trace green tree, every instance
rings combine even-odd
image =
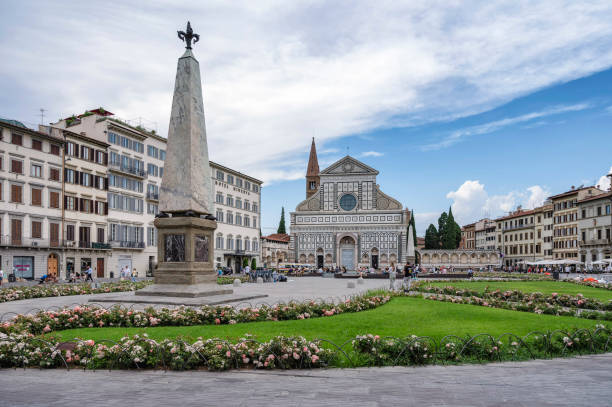
[[[410,225],[412,226],[413,240],[415,247],[416,250],[417,242],[417,237],[416,228],[415,224],[414,211],[411,211],[411,216]]]
[[[437,249],[440,247],[439,244],[439,239],[438,232],[433,224],[430,224],[426,231],[425,236],[425,249]]]
[[[249,263],[248,258],[244,257],[242,262],[242,266],[243,268],[247,267]]]
[[[438,227],[437,231],[438,235],[438,248],[445,248],[444,243],[446,239],[446,230],[447,232],[446,226],[448,218],[447,212],[443,212],[438,219]]]
[[[252,258],[251,263],[251,269],[254,270],[257,268],[256,258],[254,258],[256,257]]]
[[[456,222],[454,221],[454,217],[452,213],[452,208],[449,207],[449,211],[445,221],[444,226],[443,232],[440,233],[441,237],[441,242],[442,248],[451,250],[456,248]]]
[[[286,234],[285,220],[285,216],[284,207],[282,207],[281,213],[281,217],[277,231],[278,234]]]

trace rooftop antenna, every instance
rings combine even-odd
[[[44,112],[47,111],[43,108],[38,109],[40,110],[41,122],[40,124],[44,124]]]

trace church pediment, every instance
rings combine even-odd
[[[321,172],[321,175],[325,174],[334,175],[346,174],[357,175],[378,175],[378,171],[359,161],[350,156],[346,156],[338,161],[331,165]]]
[[[317,193],[308,198],[297,205],[296,210],[297,211],[319,211],[320,209],[320,191],[317,192]]]

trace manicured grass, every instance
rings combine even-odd
[[[581,294],[589,298],[604,300],[608,300],[612,299],[612,291],[604,289],[578,285],[572,283],[557,281],[467,281],[455,282],[433,281],[425,284],[432,286],[438,286],[440,287],[451,286],[468,289],[482,291],[488,286],[491,290],[499,289],[503,291],[508,290],[519,290],[525,292],[540,292],[544,294],[550,294],[554,293],[574,295]]]
[[[278,335],[294,336],[300,335],[310,339],[324,338],[339,344],[358,335],[370,333],[385,336],[405,337],[409,335],[428,336],[440,338],[450,334],[462,336],[483,333],[498,335],[509,332],[522,336],[532,331],[590,327],[602,322],[570,317],[561,317],[449,303],[440,302],[416,298],[394,298],[389,303],[374,310],[343,314],[331,317],[289,321],[244,323],[232,325],[176,327],[132,328],[88,328],[54,332],[49,335],[64,340],[70,340],[77,337],[96,340],[107,339],[117,340],[123,336],[146,333],[153,339],[181,337],[191,341],[200,336],[206,338],[215,337],[235,340],[248,333],[254,335],[259,340],[265,340]]]

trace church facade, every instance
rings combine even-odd
[[[290,256],[294,262],[319,267],[344,267],[348,270],[355,270],[362,266],[378,268],[407,261],[414,262],[414,243],[412,239],[412,231],[408,231],[410,220],[410,211],[404,208],[400,202],[382,192],[376,180],[378,171],[350,156],[346,156],[322,171],[319,171],[315,144],[313,139],[306,177],[306,199],[296,206],[296,210],[290,214]]]

